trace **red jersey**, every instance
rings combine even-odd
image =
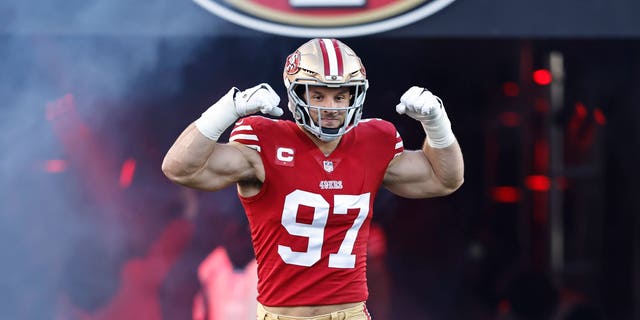
[[[240,197],[250,225],[253,244],[258,264],[258,301],[267,306],[324,305],[366,301],[368,296],[366,277],[366,248],[374,199],[381,185],[387,167],[391,160],[403,151],[402,139],[392,124],[380,119],[362,119],[357,126],[342,137],[338,147],[326,157],[295,122],[252,116],[237,121],[229,141],[236,141],[258,151],[264,167],[265,179],[258,194],[251,197]]]

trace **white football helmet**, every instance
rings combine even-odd
[[[361,118],[363,106],[368,86],[365,69],[360,59],[353,50],[339,40],[315,38],[302,45],[293,53],[288,56],[285,62],[283,76],[289,99],[288,107],[297,123],[323,141],[331,141],[343,135],[355,127]],[[323,86],[333,88],[348,87],[352,96],[348,107],[342,108],[329,108],[311,105],[303,98],[308,95],[309,86]],[[345,122],[338,128],[325,128],[320,125],[321,121],[322,111],[328,109],[346,111]],[[318,111],[318,123],[313,122],[308,109],[312,108]]]

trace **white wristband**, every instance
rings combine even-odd
[[[195,125],[202,134],[213,141],[217,141],[222,133],[239,118],[235,105],[234,99],[235,93],[239,91],[238,89],[234,87],[227,92],[223,97],[211,106],[202,114],[200,118],[195,121]]]
[[[445,109],[441,105],[440,116],[434,119],[421,121],[422,126],[426,133],[427,137],[427,141],[429,145],[433,148],[440,149],[445,148],[451,145],[455,142],[455,137],[452,131],[451,127],[451,123],[446,113]]]

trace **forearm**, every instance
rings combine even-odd
[[[216,143],[222,133],[235,122],[238,117],[234,102],[234,97],[237,89],[233,88],[226,94],[210,107],[193,123],[184,130],[175,142],[166,155],[162,165],[163,172],[172,180],[178,182],[182,179],[189,177],[204,169],[216,146]]]
[[[452,192],[459,188],[462,184],[464,180],[464,163],[461,149],[457,141],[455,141],[449,146],[442,148],[435,148],[431,146],[425,138],[422,150],[431,165],[434,174],[445,188]]]
[[[204,168],[207,162],[213,153],[217,143],[203,135],[194,124],[190,124],[180,135],[166,154],[162,164],[162,169],[166,176],[174,180],[191,176]]]
[[[396,106],[396,110],[401,114],[405,113],[420,122],[426,135],[421,154],[425,156],[427,172],[424,177],[434,175],[437,181],[434,187],[429,182],[429,178],[425,179],[424,190],[440,190],[445,193],[449,193],[459,188],[463,181],[464,167],[463,159],[460,147],[453,133],[451,123],[444,108],[442,100],[424,88],[413,86],[401,98],[401,102]]]
[[[215,191],[241,179],[248,178],[255,174],[252,163],[246,159],[246,155],[232,146],[216,143],[225,130],[234,124],[238,118],[260,111],[277,116],[282,115],[283,110],[278,107],[280,99],[268,84],[264,83],[241,92],[234,88],[230,89],[226,94],[210,107],[192,124],[185,129],[167,153],[162,165],[162,170],[169,179],[180,184],[201,189]]]

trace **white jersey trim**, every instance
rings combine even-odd
[[[230,141],[242,140],[246,140],[259,141],[257,135],[245,134],[239,134],[232,136],[230,139]]]
[[[237,131],[246,130],[251,131],[253,130],[251,126],[249,125],[239,125],[230,132],[232,133]]]

